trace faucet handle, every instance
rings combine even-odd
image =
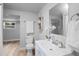
[[[63,43],[59,41],[58,47],[59,46],[60,48],[64,48],[65,47]]]
[[[52,36],[52,40],[55,40],[55,36]]]

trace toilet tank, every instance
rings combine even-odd
[[[30,36],[26,36],[26,43],[33,43],[33,36],[31,34]]]

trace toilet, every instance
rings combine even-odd
[[[28,56],[32,56],[32,50],[34,47],[33,41],[33,37],[34,36],[30,35],[26,37],[26,48],[28,52],[27,54]]]

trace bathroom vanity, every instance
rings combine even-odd
[[[39,40],[34,43],[36,43],[35,50],[36,48],[35,55],[38,56],[63,56],[71,53],[71,50],[68,48],[60,48],[57,46],[51,43],[50,41],[46,40]]]
[[[48,30],[49,28],[48,33],[50,33],[45,35],[46,37],[46,39],[42,40],[41,39],[37,41],[35,41],[35,47],[36,51],[35,52],[36,56],[62,56],[67,55],[73,52],[72,51],[69,47],[65,47],[67,46],[66,42],[66,38],[65,38],[67,34],[67,28],[66,30],[67,23],[66,25],[67,21],[65,21],[69,19],[67,19],[68,15],[67,13],[68,11],[67,7],[65,11],[64,7],[68,5],[66,4],[59,4],[57,5],[51,9],[49,11],[49,26]],[[47,32],[46,30],[45,34]]]

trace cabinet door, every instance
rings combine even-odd
[[[2,17],[3,11],[3,7],[1,3],[0,5],[0,56],[4,54],[3,49],[3,40],[2,31],[3,33],[2,28],[2,21],[3,15]]]

